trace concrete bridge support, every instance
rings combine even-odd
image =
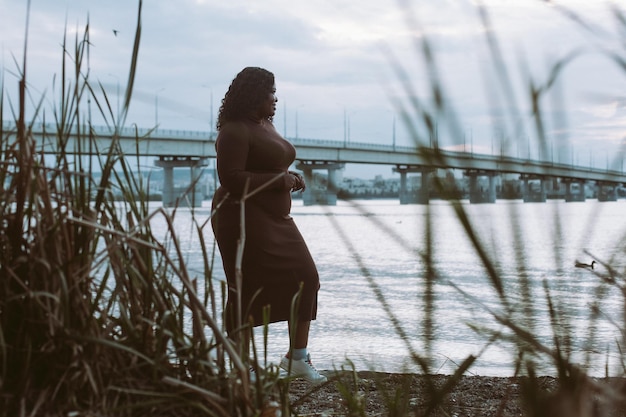
[[[420,166],[397,166],[392,171],[400,173],[400,184],[399,197],[401,205],[412,204],[429,204],[429,183],[430,173],[435,170],[432,168]],[[420,188],[416,190],[408,190],[407,181],[407,173],[421,173],[421,181]]]
[[[523,202],[546,202],[547,197],[547,193],[546,189],[548,180],[545,177],[537,175],[533,175],[521,174],[519,179],[523,181]],[[539,181],[539,187],[532,187],[534,182],[536,185],[536,181]]]
[[[302,193],[303,205],[308,206],[317,204],[320,205],[336,205],[337,201],[337,193],[340,187],[342,177],[341,172],[346,164],[340,163],[317,162],[303,161],[295,165],[297,169],[303,172],[306,185],[306,190]],[[320,189],[315,186],[313,176],[313,170],[325,169],[328,171],[326,189]]]
[[[585,191],[585,180],[578,179],[562,178],[561,181],[565,188],[565,202],[583,202],[586,200]]]
[[[469,177],[469,199],[471,204],[488,203],[495,203],[496,199],[496,191],[494,177],[498,175],[498,173],[494,171],[472,170],[464,172],[465,176]],[[488,177],[488,185],[486,188],[480,184],[479,177]]]
[[[202,205],[203,195],[200,188],[197,184],[202,173],[202,167],[208,166],[208,158],[194,158],[190,157],[186,158],[166,158],[162,157],[158,160],[155,160],[155,165],[164,169],[164,179],[162,195],[162,202],[164,207],[186,206],[189,207],[199,207]],[[182,189],[177,189],[174,184],[174,168],[190,168],[190,181],[189,186]]]
[[[597,183],[597,198],[599,202],[617,201],[617,190],[618,184],[598,181]]]

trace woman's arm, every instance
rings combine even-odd
[[[294,175],[285,172],[273,173],[262,173],[247,171],[246,167],[250,148],[250,136],[247,127],[242,123],[231,123],[222,127],[217,140],[217,169],[220,183],[235,196],[240,196],[243,192],[246,182],[249,182],[248,192],[267,184],[267,189],[282,190],[290,190],[296,186],[297,179]]]

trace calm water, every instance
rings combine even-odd
[[[307,242],[319,269],[321,279],[318,318],[312,325],[309,345],[313,360],[319,369],[339,368],[348,358],[359,368],[394,372],[419,371],[406,354],[409,348],[421,355],[429,354],[424,342],[424,273],[425,227],[429,210],[431,214],[435,265],[438,278],[434,291],[434,339],[430,346],[432,372],[449,373],[470,354],[479,356],[470,373],[482,375],[507,376],[513,373],[511,366],[516,350],[512,343],[503,341],[487,346],[488,336],[477,332],[477,327],[508,333],[507,329],[498,325],[491,312],[503,312],[503,306],[474,248],[451,206],[447,202],[432,201],[430,206],[400,205],[396,200],[340,202],[335,207],[305,206],[295,200],[292,214]],[[469,219],[503,280],[505,296],[519,318],[525,309],[532,312],[531,332],[550,348],[553,332],[550,322],[543,282],[547,282],[553,301],[563,316],[557,331],[570,335],[571,357],[586,366],[592,374],[603,375],[607,361],[611,375],[618,371],[620,332],[612,322],[623,323],[623,297],[614,287],[606,286],[592,272],[573,267],[575,260],[592,261],[586,250],[624,272],[624,235],[626,231],[625,201],[601,203],[591,200],[584,203],[556,202],[525,204],[519,201],[479,205],[465,204]],[[200,249],[192,228],[190,211],[178,210],[175,222],[189,267],[202,277]],[[269,361],[277,362],[288,346],[286,325],[278,323],[270,326]],[[377,289],[408,337],[401,339],[376,294]],[[525,306],[521,301],[524,288],[520,276],[527,277],[532,303]],[[601,318],[590,321],[591,305],[600,299]],[[206,201],[204,207],[196,211],[196,219],[201,222],[208,220],[209,209]],[[219,258],[216,262],[216,280],[224,280]],[[208,224],[203,232],[208,242],[212,242],[212,233]],[[551,373],[550,365],[544,364],[541,371]]]

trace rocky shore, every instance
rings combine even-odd
[[[425,416],[433,399],[431,386],[443,394],[428,416],[499,416],[503,417],[522,416],[604,416],[609,417],[626,416],[626,380],[619,378],[595,380],[596,386],[606,387],[607,391],[599,392],[595,388],[565,396],[559,388],[558,380],[551,377],[539,377],[530,384],[528,378],[470,376],[464,376],[449,389],[444,388],[450,380],[450,376],[440,375],[427,376],[410,374],[396,374],[373,372],[358,372],[356,376],[348,374],[335,378],[321,386],[313,387],[301,380],[291,381],[289,393],[294,412],[303,417],[358,416]],[[533,407],[524,406],[529,402],[523,400],[529,385],[535,392],[530,397],[534,403]],[[348,414],[348,400],[364,413]],[[612,399],[606,396],[609,391],[618,395]],[[344,395],[345,389],[349,389],[350,395]],[[535,413],[540,409],[542,414]]]

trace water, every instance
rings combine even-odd
[[[449,374],[469,355],[479,355],[469,372],[477,375],[510,376],[517,349],[512,342],[501,341],[487,346],[488,336],[477,332],[475,326],[511,333],[492,316],[503,312],[503,305],[478,255],[453,209],[447,202],[433,201],[429,206],[401,205],[395,200],[340,202],[335,207],[305,206],[295,200],[292,214],[306,240],[320,273],[321,285],[317,320],[312,323],[309,347],[318,369],[340,368],[349,358],[358,368],[392,372],[420,372],[407,353],[409,349],[430,358],[433,372]],[[521,322],[524,308],[533,312],[528,328],[540,342],[551,348],[554,330],[570,335],[570,356],[594,375],[603,375],[607,366],[611,374],[618,372],[620,331],[612,322],[623,323],[623,296],[612,286],[605,285],[590,271],[573,267],[575,260],[592,261],[586,250],[624,272],[624,235],[626,228],[623,202],[601,203],[589,199],[586,203],[549,202],[528,204],[517,201],[478,205],[464,204],[470,222],[502,279],[505,296]],[[424,341],[425,291],[423,254],[426,249],[425,229],[428,210],[431,216],[435,266],[438,279],[434,289],[434,336],[429,351]],[[190,211],[178,210],[176,217],[176,226],[190,269],[202,276],[200,249],[191,226]],[[288,346],[286,324],[277,323],[270,326],[268,361],[277,362]],[[561,323],[553,329],[549,317],[544,280],[556,307],[562,314]],[[382,306],[382,299],[407,336],[403,340]],[[600,299],[601,319],[590,321],[592,303]],[[206,201],[205,206],[194,213],[199,222],[208,220],[209,209]],[[216,280],[224,280],[219,258],[216,262]],[[548,375],[553,372],[549,363],[540,362],[540,370]],[[531,293],[531,305],[521,303],[523,291]],[[204,229],[204,238],[212,243],[212,233],[208,224]],[[529,284],[525,286],[520,277],[525,275]],[[261,344],[261,333],[257,332],[257,343]]]

